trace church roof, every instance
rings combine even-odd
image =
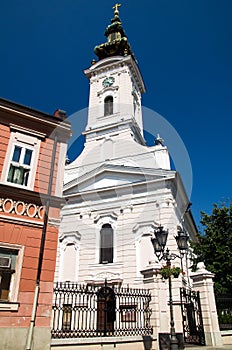
[[[95,47],[94,50],[95,54],[98,56],[99,60],[109,57],[118,55],[122,56],[126,56],[131,55],[136,62],[135,56],[132,51],[126,35],[122,26],[121,19],[120,21],[118,7],[122,5],[117,4],[113,7],[114,11],[114,16],[111,20],[111,24],[106,27],[105,35],[107,38],[107,42],[101,44]]]

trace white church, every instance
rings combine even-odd
[[[191,273],[191,249],[187,249],[188,241],[196,238],[196,227],[189,208],[189,200],[180,176],[177,171],[171,169],[169,151],[159,136],[152,147],[147,147],[143,132],[143,121],[141,98],[145,88],[142,76],[119,17],[119,3],[114,6],[114,16],[104,33],[108,41],[95,47],[94,51],[98,58],[84,73],[89,81],[89,97],[88,120],[84,132],[85,142],[83,151],[74,161],[66,166],[65,172],[64,195],[66,202],[62,210],[57,258],[56,279],[53,310],[52,346],[56,349],[85,349],[183,349],[185,344],[221,345],[221,337],[218,325],[213,288],[212,276],[201,263],[197,272]],[[182,237],[185,241],[184,246],[180,246]]]

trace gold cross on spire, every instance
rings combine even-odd
[[[118,3],[116,3],[115,6],[111,7],[116,10],[114,10],[114,15],[119,15],[119,11],[118,8],[122,5]]]

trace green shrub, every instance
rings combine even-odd
[[[219,322],[219,324],[232,324],[232,312],[227,313],[221,314],[221,312],[218,316]]]

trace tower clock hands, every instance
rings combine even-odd
[[[107,77],[107,79],[106,77],[102,83],[103,86],[105,87],[109,87],[113,84],[115,80],[114,77]]]

